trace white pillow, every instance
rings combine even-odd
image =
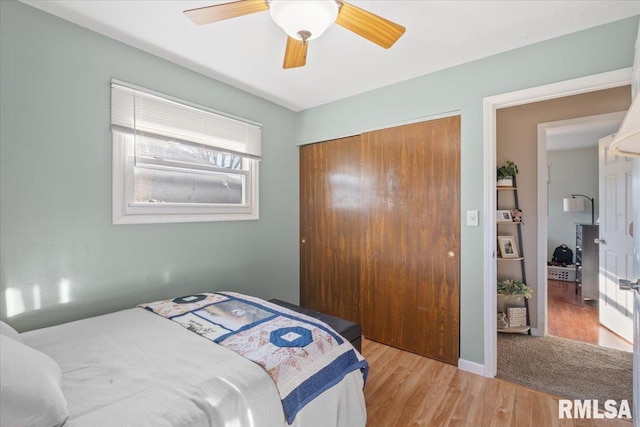
[[[4,335],[0,335],[0,425],[16,427],[38,426],[47,427],[62,426],[69,416],[66,401],[62,393],[61,387],[62,375],[59,366],[47,355],[10,338]]]
[[[0,335],[3,335],[22,343],[23,342],[22,338],[18,332],[9,325],[1,321],[0,322]]]

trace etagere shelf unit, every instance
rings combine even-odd
[[[522,221],[516,222],[506,222],[498,221],[497,226],[497,232],[498,236],[508,233],[515,233],[515,238],[517,246],[517,257],[502,257],[499,252],[497,257],[498,265],[498,275],[500,275],[501,266],[514,263],[519,263],[519,269],[520,279],[523,283],[527,284],[525,268],[525,256],[523,250],[522,228],[523,224]],[[516,178],[514,175],[513,180],[513,186],[509,187],[498,186],[496,199],[497,209],[504,209],[506,205],[504,204],[500,208],[502,199],[507,198],[500,195],[512,194],[512,198],[513,202],[509,201],[512,205],[509,209],[520,210]],[[498,332],[509,333],[526,333],[531,334],[530,325],[530,317],[528,299],[523,297],[524,303],[526,310],[526,326],[516,326],[504,328],[498,328]]]

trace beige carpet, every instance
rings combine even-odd
[[[608,399],[619,401],[625,399],[632,405],[632,353],[607,348],[555,337],[537,337],[519,334],[499,334],[498,341],[497,377],[563,398],[576,399],[598,399],[601,405]]]

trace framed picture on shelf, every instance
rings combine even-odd
[[[510,210],[497,210],[496,219],[497,217],[497,223],[511,223],[513,220],[513,218]]]
[[[498,236],[498,245],[501,258],[519,258],[518,250],[513,236]]]

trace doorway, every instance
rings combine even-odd
[[[495,210],[496,202],[494,190],[496,186],[496,160],[497,140],[496,117],[499,109],[533,103],[541,101],[629,85],[631,81],[632,70],[628,68],[534,88],[489,97],[484,99],[484,127],[485,131],[484,146],[484,176],[485,198],[484,209],[486,213],[484,221],[485,234],[484,239],[485,252],[491,256],[485,257],[484,298],[485,327],[484,332],[484,375],[488,377],[495,377],[497,369],[497,340],[496,327],[497,321],[495,314],[497,310],[496,291],[497,274],[496,269],[496,215]],[[537,212],[537,218],[546,216],[546,207],[538,203]]]
[[[538,241],[538,251],[541,255],[538,265],[539,289],[546,291],[546,305],[542,304],[538,323],[547,326],[539,329],[539,335],[549,335],[631,352],[632,345],[600,324],[598,300],[598,265],[590,265],[598,261],[598,247],[593,241],[593,233],[598,234],[598,213],[601,202],[598,196],[598,140],[617,131],[625,115],[625,111],[538,124],[538,201],[546,201],[546,221],[539,220],[539,235],[548,237]],[[584,211],[564,211],[563,201],[572,194],[580,194],[593,199],[594,218],[591,213],[589,200],[584,200]],[[554,249],[565,244],[574,257],[569,265],[549,265]],[[586,233],[579,244],[576,240],[577,233]]]

